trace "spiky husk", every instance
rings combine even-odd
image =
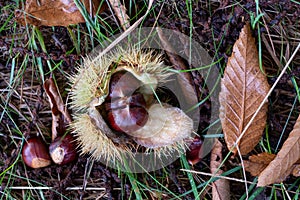
[[[121,163],[125,153],[127,158],[134,156],[131,146],[114,143],[104,130],[101,130],[92,119],[91,112],[98,112],[95,108],[103,103],[108,94],[109,83],[111,75],[116,71],[125,70],[132,74],[145,85],[149,85],[149,88],[145,87],[144,90],[150,89],[154,91],[159,83],[165,82],[172,73],[169,72],[168,67],[164,65],[161,55],[156,54],[152,51],[144,51],[137,49],[130,48],[125,50],[121,48],[101,57],[89,58],[84,59],[84,64],[77,69],[77,73],[70,78],[72,86],[70,93],[71,95],[74,121],[71,126],[78,139],[80,147],[79,148],[82,154],[91,154],[92,157],[98,160],[103,159],[109,162],[114,162],[118,159]],[[180,141],[174,141],[174,144],[161,147],[155,147],[147,149],[147,151],[153,151],[157,156],[170,154],[174,151],[181,152],[185,147],[185,142],[181,137]]]
[[[138,49],[130,48],[126,50],[120,48],[104,56],[92,58],[88,57],[84,59],[84,65],[77,67],[77,73],[70,77],[70,81],[72,86],[71,90],[72,108],[79,109],[86,109],[94,105],[96,101],[100,105],[104,100],[107,95],[111,74],[117,71],[124,70],[128,71],[144,84],[159,84],[159,82],[165,82],[166,80],[171,74],[168,67],[164,65],[161,55],[156,54],[152,51],[143,51]],[[114,68],[115,64],[117,67]]]
[[[193,120],[186,115],[183,111],[178,108],[174,107],[165,107],[165,105],[153,104],[148,110],[149,118],[146,124],[141,128],[133,133],[132,135],[135,135],[135,142],[145,147],[151,148],[166,147],[171,146],[175,143],[179,141],[183,141],[185,139],[190,137],[193,130]]]
[[[98,160],[103,159],[107,160],[107,162],[116,160],[121,160],[122,154],[131,151],[125,146],[117,146],[113,143],[111,139],[107,137],[104,133],[93,124],[91,119],[88,114],[80,114],[77,115],[73,124],[73,127],[78,138],[77,138],[80,148],[82,154],[86,154],[91,153],[92,157]]]

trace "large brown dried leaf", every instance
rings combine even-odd
[[[230,198],[230,185],[228,180],[224,179],[219,179],[212,183],[212,190],[213,200],[229,200]],[[221,142],[217,140],[211,153],[210,169],[212,174],[220,175],[224,172],[220,169],[219,169],[223,160],[222,153],[222,144]]]
[[[50,104],[52,115],[52,142],[57,136],[65,134],[66,131],[68,127],[71,122],[72,121],[67,109],[64,104],[60,94],[52,78],[49,79],[44,82],[44,88],[48,97]]]
[[[275,157],[277,155],[273,154],[270,154],[266,152],[264,152],[257,155],[254,155],[249,157],[249,161],[244,161],[245,170],[251,173],[252,176],[258,176],[269,164]]]
[[[77,24],[85,21],[83,17],[73,0],[26,0],[25,6],[25,10],[16,12],[16,17],[18,22],[24,25],[27,23],[32,24],[38,26],[67,26],[71,24]],[[100,1],[94,0],[93,1],[87,0],[82,0],[88,12],[91,7],[94,14],[99,6]],[[100,13],[104,8],[102,5]],[[92,6],[91,6],[89,2],[92,2]]]
[[[227,147],[231,150],[234,146],[237,140],[263,100],[269,90],[269,86],[266,78],[259,68],[258,54],[255,43],[255,39],[251,35],[250,25],[246,24],[242,30],[239,38],[234,45],[232,54],[228,61],[221,84],[221,91],[219,96],[220,104],[220,118]],[[241,139],[238,145],[242,155],[245,155],[255,147],[261,138],[266,122],[267,104],[265,104]],[[232,152],[236,155],[238,149],[234,148]]]
[[[259,176],[258,179],[258,186],[265,186],[274,183],[280,182],[284,180],[294,169],[295,166],[300,158],[300,116],[299,116],[294,127],[292,131],[275,158],[264,170]],[[297,174],[296,169],[293,173]]]

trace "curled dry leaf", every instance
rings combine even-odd
[[[295,164],[297,164],[300,159],[300,116],[299,116],[294,127],[292,131],[273,161],[265,168],[259,176],[258,179],[258,186],[264,186],[275,183],[283,181],[290,173],[294,174],[293,169],[294,171]],[[297,174],[296,171],[295,169],[295,173]]]
[[[196,87],[191,74],[188,72],[182,72],[177,74],[177,81],[186,102],[189,107],[187,109],[191,108],[198,103],[198,98],[197,98],[199,91],[195,90]],[[161,43],[167,54],[172,65],[175,70],[188,70],[189,68],[182,58],[178,55],[176,53],[168,39],[163,33],[162,29],[158,27],[156,29]],[[195,136],[193,140],[190,144],[186,154],[187,159],[190,164],[194,165],[201,161],[202,156],[202,152],[201,148],[204,141],[199,137]],[[199,122],[199,110],[196,108],[193,114],[193,119],[195,123]]]
[[[246,126],[254,114],[266,95],[269,89],[269,87],[266,76],[262,72],[259,66],[258,53],[256,47],[255,39],[251,35],[250,25],[246,24],[242,30],[239,38],[234,45],[232,54],[228,61],[221,84],[221,91],[219,95],[220,105],[220,117],[225,139],[228,149],[232,149],[235,156],[237,152],[235,144]],[[245,155],[255,147],[261,138],[266,123],[267,115],[267,103],[261,109],[252,123],[240,140],[238,146],[242,155]]]
[[[228,180],[224,179],[219,179],[212,183],[212,190],[213,200],[225,200],[230,199],[230,185]],[[212,174],[221,175],[223,172],[224,171],[220,169],[222,161],[223,161],[222,152],[222,143],[218,140],[217,139],[213,149],[212,150],[211,154],[210,169]]]
[[[71,24],[76,24],[80,23],[85,22],[84,18],[80,12],[74,1],[68,0],[26,0],[25,5],[25,10],[17,10],[15,14],[18,22],[24,25],[27,23],[32,24],[38,26],[67,26]],[[88,11],[92,10],[93,14],[95,14],[100,5],[100,1],[92,0],[94,1],[86,0],[82,0],[82,2]],[[106,9],[106,4],[101,7],[99,13]],[[92,4],[91,6],[90,1]]]
[[[72,121],[67,109],[64,104],[59,92],[52,78],[49,79],[44,82],[44,88],[48,97],[50,104],[52,115],[52,142],[57,136],[65,134],[67,128],[71,122]]]
[[[177,81],[185,98],[187,104],[192,107],[193,106],[197,105],[198,101],[197,95],[197,91],[195,89],[195,85],[192,78],[191,74],[188,72],[180,72],[182,73],[178,73]],[[164,49],[165,49],[173,68],[176,70],[188,70],[188,67],[180,56],[174,53],[175,51],[172,46],[168,41],[168,40],[161,29],[161,28],[157,27],[156,29],[162,45]],[[199,121],[198,117],[197,119],[193,120],[197,122]]]
[[[257,155],[250,156],[249,159],[244,161],[245,170],[251,173],[252,176],[258,176],[268,165],[275,157],[277,155],[273,154],[270,154],[266,152],[264,152]]]
[[[130,19],[128,15],[126,14],[126,10],[127,10],[125,6],[121,4],[120,0],[109,0],[110,6],[111,4],[113,11],[114,9],[115,14],[119,20],[121,25],[124,31],[125,30],[130,27],[129,19]]]
[[[180,88],[180,92],[183,94],[184,100],[186,105],[181,105],[183,110],[188,110],[198,104],[198,96],[200,96],[199,92],[196,88],[192,75],[188,72],[179,72],[181,73],[177,73],[176,82],[177,84],[173,87]],[[160,38],[160,42],[167,55],[168,56],[173,68],[176,70],[181,71],[187,70],[190,68],[189,67],[182,58],[178,55],[176,53],[169,38],[164,35],[162,30],[160,30],[162,29],[158,27],[156,28],[159,38]],[[199,113],[200,113],[198,106],[197,108],[193,108],[189,113],[190,117],[191,115],[195,124],[198,124],[200,119],[199,117]]]

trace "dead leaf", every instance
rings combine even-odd
[[[299,159],[300,159],[300,116],[299,116],[294,127],[292,131],[273,161],[265,168],[259,176],[258,179],[258,186],[264,186],[275,183],[283,181],[293,170],[295,164],[297,164]],[[295,173],[297,174],[296,170]]]
[[[185,98],[187,104],[192,107],[193,106],[197,105],[198,101],[197,95],[197,91],[195,89],[195,85],[192,78],[191,73],[187,72],[182,72],[177,74],[177,81],[178,83],[182,93]],[[171,63],[172,63],[172,67],[176,70],[188,70],[188,66],[187,66],[182,58],[174,52],[176,52],[173,48],[167,37],[163,34],[163,31],[158,27],[156,28],[159,38],[160,38],[160,42],[167,54]],[[195,119],[193,120],[195,121],[199,121],[199,118]],[[188,110],[191,107],[187,107]]]
[[[300,177],[300,164],[296,164],[293,168],[292,173],[292,175],[296,177]]]
[[[232,54],[228,61],[221,84],[221,91],[219,95],[220,105],[220,118],[227,146],[230,150],[234,147],[237,140],[263,100],[269,89],[269,87],[266,76],[262,73],[259,67],[258,53],[256,47],[255,39],[251,35],[250,25],[246,24],[242,30],[239,38],[234,45]],[[267,104],[265,104],[243,136],[238,144],[240,150],[242,155],[245,155],[255,147],[259,141],[263,133],[265,127],[267,116]],[[233,150],[234,156],[238,152],[235,147]]]
[[[110,5],[111,4],[113,11],[114,9],[115,14],[119,20],[121,25],[123,29],[124,30],[125,30],[130,27],[129,19],[130,19],[128,15],[126,14],[126,10],[127,10],[125,6],[121,4],[120,0],[109,0]]]
[[[67,26],[71,24],[76,24],[80,23],[85,22],[84,18],[75,4],[73,0],[26,0],[25,6],[25,10],[16,10],[15,14],[18,22],[24,25],[27,23],[32,24],[36,26]],[[89,12],[90,7],[94,15],[99,7],[100,1],[94,0],[93,1],[87,0],[81,0]],[[101,6],[100,13],[106,8],[106,4]],[[89,3],[92,2],[92,5]]]
[[[67,109],[64,104],[60,94],[57,87],[52,78],[49,79],[44,82],[44,88],[48,97],[50,104],[52,115],[52,141],[58,136],[66,133],[67,128],[71,122],[72,121]]]
[[[250,156],[249,159],[244,161],[245,170],[251,173],[252,176],[258,176],[268,165],[275,157],[277,155],[273,154],[270,154],[266,152],[264,152],[257,155]]]
[[[176,81],[179,84],[175,86],[180,88],[184,98],[185,98],[187,108],[182,108],[188,110],[189,109],[198,103],[198,97],[197,99],[198,94],[195,89],[196,87],[192,77],[191,73],[187,72],[178,73]],[[176,70],[187,70],[188,66],[180,56],[176,54],[174,49],[168,37],[166,37],[161,28],[157,27],[156,29],[162,46],[168,56],[173,68]],[[203,152],[201,148],[203,143],[203,141],[199,136],[195,136],[191,143],[190,142],[189,147],[186,153],[187,161],[188,159],[189,164],[194,165],[201,161]],[[197,122],[199,121],[199,109],[194,109],[193,114],[189,113],[193,118],[194,121]]]
[[[212,190],[213,200],[225,200],[230,199],[230,185],[228,180],[224,179],[219,179],[212,183]],[[218,140],[217,140],[211,153],[210,169],[212,174],[219,175],[220,175],[224,172],[220,169],[219,169],[223,160],[222,153],[222,143]]]

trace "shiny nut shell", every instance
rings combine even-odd
[[[51,160],[50,156],[48,152],[48,149],[46,145],[42,140],[43,139],[34,137],[27,140],[24,145],[22,151],[22,158],[26,165],[32,168],[40,168],[48,166],[51,164]]]

